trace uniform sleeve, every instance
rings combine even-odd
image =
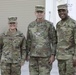
[[[29,55],[31,46],[31,38],[29,29],[28,27],[27,36],[27,44],[26,44],[27,56]]]
[[[1,35],[0,38],[0,61],[1,59],[2,51],[3,43],[3,39]]]
[[[51,53],[52,55],[56,55],[56,51],[57,39],[55,27],[54,27],[52,23],[52,27],[50,24],[49,34],[51,46],[51,50],[52,48]]]
[[[21,44],[21,51],[22,61],[24,62],[26,58],[26,40],[24,36]]]
[[[76,25],[74,28],[74,35],[75,47],[74,58],[75,60],[76,58]]]

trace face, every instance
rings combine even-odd
[[[62,20],[67,18],[68,14],[68,10],[64,9],[59,9],[58,12],[59,16]]]
[[[9,25],[9,29],[11,29],[12,30],[17,29],[17,23],[15,22],[10,22]]]
[[[39,19],[43,19],[45,14],[43,11],[36,11],[35,14],[38,20]]]

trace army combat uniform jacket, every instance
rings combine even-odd
[[[52,23],[51,23],[46,20],[44,20],[44,21],[40,23],[35,20],[34,22],[33,20],[33,22],[29,24],[28,28],[27,39],[27,49],[30,56],[37,57],[50,57],[52,53],[53,54],[55,55],[56,47],[56,32],[54,27]]]
[[[10,63],[15,63],[24,62],[25,60],[26,54],[26,50],[25,52],[26,48],[26,40],[24,36],[21,32],[17,30],[17,32],[13,34],[11,34],[11,33],[8,29],[8,31],[1,34],[0,39],[0,54],[1,62]]]
[[[65,60],[70,58],[72,56],[76,56],[76,21],[69,17],[68,18],[66,21],[62,21],[62,20],[58,22],[56,26],[57,34],[57,40],[58,38],[57,47],[57,59],[61,59]]]

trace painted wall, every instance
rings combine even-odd
[[[46,0],[45,4],[46,2],[46,17],[44,17],[48,20],[53,22],[54,26],[56,26],[56,24],[60,19],[58,15],[57,7],[58,5],[67,3],[68,5],[69,14],[68,12],[69,16],[70,16],[74,19],[76,20],[76,15],[75,17],[76,11],[76,0]]]
[[[68,4],[69,14],[72,18],[76,20],[76,0],[68,0]]]
[[[56,1],[54,0],[46,0],[45,4],[46,8],[46,11],[45,18],[50,21],[54,23],[55,26],[56,18]]]
[[[45,5],[45,0],[0,0],[0,33],[1,33],[5,30],[7,30],[8,26],[8,17],[11,16],[17,16],[18,18],[18,29],[24,33],[26,36],[27,31],[27,27],[30,22],[34,20],[35,20],[35,12],[34,14],[35,10],[35,6],[40,4]]]

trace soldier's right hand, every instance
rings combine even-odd
[[[49,63],[52,64],[55,60],[55,56],[53,55],[52,54],[49,60]]]

